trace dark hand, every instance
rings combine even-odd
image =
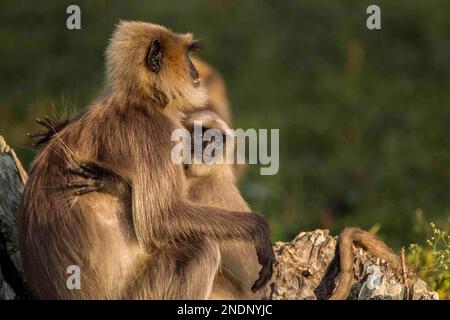
[[[113,172],[93,163],[82,163],[79,167],[73,168],[69,168],[68,171],[72,174],[77,175],[84,178],[84,180],[73,182],[67,184],[66,188],[75,189],[75,195],[80,196],[92,192],[108,192],[108,188],[115,184],[110,181],[115,175]]]
[[[35,118],[35,120],[39,125],[43,126],[43,127],[48,130],[31,133],[26,134],[32,138],[41,138],[32,144],[36,147],[43,145],[52,139],[54,135],[63,129],[69,122],[69,120],[64,121],[60,123],[56,123],[56,122],[49,118],[49,116],[45,116],[44,119]]]
[[[261,218],[262,222],[262,230],[256,236],[255,243],[255,247],[258,257],[258,261],[262,267],[259,273],[259,278],[255,282],[251,288],[252,292],[255,292],[264,286],[270,279],[272,275],[273,269],[273,264],[275,260],[274,251],[273,253],[272,244],[270,238],[270,231],[268,226],[264,219]]]

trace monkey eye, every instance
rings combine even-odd
[[[195,51],[197,51],[203,48],[203,44],[202,41],[198,40],[196,40],[188,44],[187,49],[188,52]]]

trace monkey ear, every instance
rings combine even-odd
[[[147,58],[147,61],[148,65],[152,72],[158,74],[161,69],[162,61],[162,47],[160,41],[157,39],[153,39],[155,40],[152,40],[151,44]]]

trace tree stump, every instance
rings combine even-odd
[[[331,236],[327,230],[316,230],[311,232],[302,232],[290,243],[276,242],[273,246],[276,258],[273,275],[269,284],[270,288],[268,299],[280,300],[295,299],[327,299],[335,288],[339,271],[339,258],[336,238]],[[28,299],[32,297],[26,285],[23,274],[18,244],[16,221],[16,214],[27,177],[26,173],[14,152],[0,135],[0,299]],[[429,290],[425,282],[410,271],[402,272],[392,270],[386,262],[354,246],[354,283],[348,299],[397,299],[401,300],[438,299],[437,293]]]
[[[329,298],[337,284],[339,271],[339,258],[336,238],[329,235],[328,230],[317,230],[310,232],[302,232],[290,243],[276,242],[273,247],[276,257],[272,279],[270,284],[271,288],[270,299],[278,300],[295,299],[304,299],[321,300]],[[354,273],[352,289],[347,299],[354,300],[438,300],[437,292],[430,291],[425,282],[413,272],[407,270],[405,274],[390,268],[388,263],[353,245],[354,265]]]
[[[16,215],[25,183],[27,179],[27,175],[15,153],[6,143],[3,137],[0,135],[0,299],[8,299],[25,298],[30,296],[24,281],[19,250],[16,223]]]

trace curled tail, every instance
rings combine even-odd
[[[355,227],[347,227],[340,233],[338,245],[339,249],[340,265],[339,282],[334,292],[328,300],[342,300],[347,298],[352,286],[354,273],[353,266],[353,253],[352,244],[354,244],[369,252],[375,256],[385,260],[388,262],[389,266],[397,270],[401,269],[401,262],[399,257],[384,243],[376,238],[373,234]]]

